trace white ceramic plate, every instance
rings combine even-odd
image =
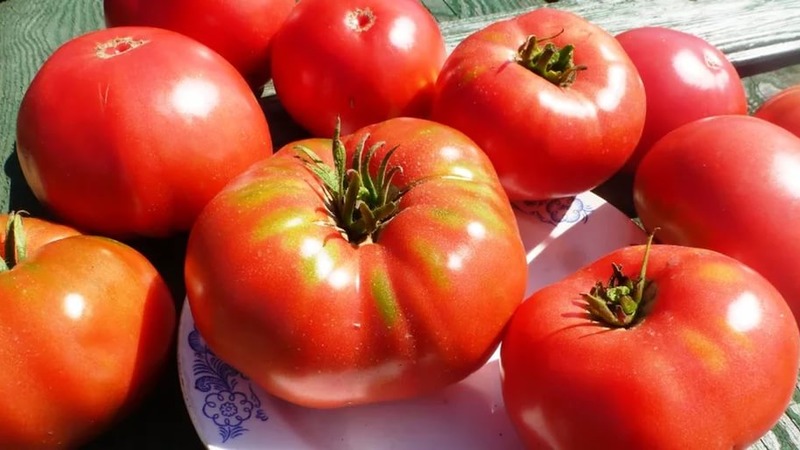
[[[341,449],[400,450],[454,449],[465,450],[517,450],[523,448],[505,413],[500,387],[497,351],[486,365],[466,379],[433,395],[406,401],[333,410],[313,410],[292,405],[268,395],[211,352],[195,328],[188,304],[184,303],[179,328],[178,356],[179,374],[186,406],[199,436],[209,449],[232,450],[246,449],[337,450]],[[517,205],[516,215],[528,256],[529,273],[527,295],[557,280],[619,247],[646,241],[646,235],[622,213],[593,193],[583,193],[578,197]]]

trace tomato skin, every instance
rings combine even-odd
[[[102,237],[82,235],[73,229],[26,217],[24,227],[28,234],[28,258],[0,275],[0,352],[0,394],[5,400],[0,405],[3,423],[0,427],[0,447],[20,450],[77,448],[105,431],[136,407],[152,388],[170,354],[176,319],[175,307],[170,292],[155,268],[140,253],[121,243]],[[8,216],[1,216],[0,227],[4,227]]]
[[[435,82],[446,55],[444,40],[436,20],[419,0],[303,0],[293,9],[274,39],[272,66],[274,87],[281,103],[294,120],[315,136],[331,137],[337,117],[341,118],[341,133],[348,134],[361,127],[399,116],[427,118]]]
[[[784,89],[768,99],[755,111],[754,116],[775,124],[791,132],[800,138],[800,85],[795,85]]]
[[[466,136],[448,127],[421,119],[397,118],[367,127],[344,139],[349,151],[368,132],[367,149],[377,142],[386,141],[372,160],[373,171],[387,150],[398,145],[390,163],[404,168],[395,178],[395,187],[406,186],[411,180],[432,177],[410,189],[401,199],[400,212],[388,223],[374,243],[354,245],[342,237],[325,211],[319,180],[297,159],[294,145],[302,143],[330,164],[330,139],[310,139],[287,145],[262,163],[256,164],[226,187],[204,210],[190,233],[185,268],[188,301],[198,330],[214,352],[273,395],[307,407],[329,408],[407,398],[436,390],[466,377],[485,363],[499,342],[503,328],[524,295],[527,276],[525,253],[512,210],[487,157]]]
[[[656,244],[651,249],[646,277],[657,285],[657,295],[645,319],[630,328],[611,329],[590,318],[581,296],[597,282],[610,278],[612,262],[621,264],[629,276],[637,276],[645,246],[635,246],[615,251],[568,277],[533,294],[519,308],[510,323],[501,348],[502,384],[506,409],[529,449],[671,449],[692,448],[715,449],[745,449],[773,427],[791,400],[800,361],[800,334],[791,312],[777,290],[760,275],[734,259],[710,250]]]
[[[792,309],[796,317],[800,318],[800,282],[793,268],[800,267],[800,237],[790,225],[800,220],[800,190],[797,183],[800,178],[800,139],[779,127],[763,120],[747,116],[717,116],[696,121],[678,128],[657,142],[641,162],[634,182],[634,205],[644,226],[649,230],[659,227],[658,239],[664,243],[707,248],[732,256],[758,271],[777,287]]]
[[[645,105],[644,88],[633,64],[613,37],[602,29],[569,12],[548,8],[540,8],[511,19],[497,22],[470,35],[453,50],[442,69],[437,83],[432,116],[434,120],[457,128],[472,138],[489,155],[511,200],[538,200],[574,195],[597,186],[621,168],[633,150],[640,136],[644,121]],[[563,89],[515,62],[518,50],[531,33],[561,48],[568,44],[574,45],[574,63],[588,68],[578,72],[574,83]]]
[[[700,37],[677,30],[661,27],[639,27],[620,33],[616,37],[638,70],[645,88],[647,109],[645,123],[641,138],[633,154],[623,169],[632,175],[642,157],[658,139],[679,126],[703,118],[718,115],[747,114],[748,108],[744,86],[734,66],[720,50]]]
[[[206,202],[229,180],[254,162],[271,153],[272,147],[268,125],[258,102],[245,82],[232,66],[206,47],[178,33],[153,28],[123,27],[90,32],[67,42],[53,53],[35,76],[22,101],[17,121],[17,149],[23,174],[37,198],[65,222],[84,230],[117,237],[137,235],[164,236],[188,229]],[[104,58],[100,45],[124,38],[145,42],[137,47],[123,41],[118,47],[123,53]]]
[[[104,13],[107,26],[148,26],[169,29],[193,38],[220,54],[237,69],[253,88],[261,88],[270,78],[270,56],[272,39],[297,0],[243,0],[233,1],[207,0],[104,0]]]

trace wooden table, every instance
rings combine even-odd
[[[450,49],[471,32],[491,21],[512,15],[520,10],[546,6],[572,10],[614,33],[639,25],[658,25],[669,26],[699,35],[720,48],[734,63],[745,78],[751,109],[780,89],[800,82],[800,0],[565,0],[549,3],[542,0],[425,0],[425,4],[438,18]],[[20,100],[32,77],[48,55],[61,44],[74,36],[103,26],[102,0],[0,0],[0,150],[4,163],[0,179],[0,207],[3,211],[24,209],[36,216],[49,217],[32,195],[23,178],[15,152],[15,122]],[[91,449],[203,449],[183,405],[174,357],[155,391],[139,410],[86,448]],[[178,309],[184,296],[181,273],[185,235],[166,240],[143,240],[129,242],[149,257],[170,283]],[[800,391],[796,391],[794,401],[778,425],[755,447],[760,448],[800,448]],[[282,110],[267,88],[261,101],[273,132],[276,147],[304,133]],[[605,193],[613,203],[613,193]]]

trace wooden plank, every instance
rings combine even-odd
[[[452,20],[460,17],[454,9],[444,0],[422,0],[422,2],[431,13],[440,21]]]
[[[800,1],[788,0],[734,0],[712,1],[672,0],[597,0],[593,1],[563,0],[547,5],[540,1],[529,1],[527,6],[515,8],[516,1],[509,0],[502,2],[493,2],[495,11],[482,16],[463,17],[442,22],[441,27],[450,50],[468,35],[494,21],[501,20],[542,6],[568,10],[580,15],[614,34],[638,26],[666,26],[700,36],[716,46],[727,55],[743,76],[800,63]],[[446,0],[455,11],[463,11],[476,0]]]
[[[504,12],[511,12],[544,4],[545,0],[443,0],[457,16],[459,18],[464,18],[480,16]],[[424,4],[427,1],[423,0]]]
[[[23,208],[34,214],[44,215],[44,212],[23,180],[14,149],[16,117],[22,97],[33,76],[49,55],[60,45],[75,36],[102,26],[102,2],[94,0],[71,0],[68,6],[49,0],[25,0],[0,3],[0,154],[2,158],[4,171],[0,175],[0,190],[4,195],[0,196],[0,210],[7,211],[11,208]]]
[[[800,0],[561,0],[548,6],[572,10],[614,33],[638,25],[665,25],[700,35],[721,48],[741,70],[749,64],[755,64],[753,72],[798,63],[795,67],[750,77],[745,80],[752,109],[780,89],[800,82],[800,61],[797,47],[800,43]],[[44,60],[53,50],[71,37],[102,26],[102,3],[98,0],[0,0],[0,151],[4,164],[0,179],[0,210],[7,211],[9,207],[26,209],[39,216],[38,207],[22,177],[14,152],[15,124],[19,103],[29,82]],[[202,449],[181,401],[173,360],[158,388],[157,394],[138,411],[109,433],[88,446],[85,450],[116,449]],[[424,0],[425,4],[438,17],[450,49],[468,34],[493,21],[546,4],[545,0]],[[800,429],[797,424],[800,416],[800,392],[796,392],[794,401],[779,423],[754,449],[800,448]],[[180,242],[171,247],[159,241],[150,246],[157,249],[148,251],[142,243],[137,243],[176,286],[180,284],[180,265],[167,257],[179,258]],[[303,133],[285,113],[275,97],[266,96],[261,102],[272,128],[282,130],[280,144]]]

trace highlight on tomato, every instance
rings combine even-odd
[[[428,393],[463,379],[485,363],[499,344],[505,325],[524,296],[527,280],[526,256],[513,211],[488,158],[468,137],[449,127],[423,119],[395,118],[362,128],[351,135],[302,140],[288,145],[236,178],[206,206],[190,233],[186,256],[185,273],[188,301],[197,329],[214,352],[272,395],[306,407],[329,408],[402,399]]]
[[[658,141],[641,161],[634,182],[634,205],[643,225],[649,230],[660,227],[659,240],[664,243],[706,248],[732,256],[758,271],[778,289],[789,304],[795,316],[800,320],[800,281],[795,268],[800,267],[800,236],[792,224],[800,222],[800,139],[788,131],[765,120],[745,115],[731,115],[706,118],[681,126]]]
[[[800,360],[800,332],[785,299],[764,277],[737,260],[712,250],[679,246],[649,244],[616,250],[561,280],[534,293],[520,306],[510,322],[501,348],[502,390],[506,410],[527,448],[572,450],[667,449],[745,449],[755,442],[775,425],[793,398]]]
[[[432,118],[466,133],[488,154],[511,200],[541,200],[575,195],[598,186],[620,169],[632,153],[641,135],[645,119],[645,91],[635,66],[615,38],[603,29],[573,13],[551,8],[539,8],[512,18],[493,23],[475,32],[459,43],[447,59],[437,81]]]
[[[241,75],[221,56],[194,40],[173,31],[144,27],[118,27],[92,31],[67,41],[48,57],[25,92],[17,118],[17,151],[23,175],[38,200],[65,223],[90,232],[122,238],[137,236],[161,237],[188,230],[202,208],[229,180],[253,163],[271,154],[272,146],[268,125],[259,103]]]
[[[672,130],[684,124],[710,116],[734,114],[747,115],[748,107],[745,89],[736,69],[722,51],[701,37],[671,28],[651,26],[633,28],[617,34],[616,38],[633,62],[642,80],[646,96],[646,118],[641,138],[635,150],[622,170],[632,176],[641,159],[655,142]]]
[[[428,118],[436,79],[446,56],[444,39],[436,19],[419,0],[304,0],[295,6],[273,40],[272,69],[274,86],[278,99],[292,118],[315,137],[330,137],[336,123],[340,119],[342,134],[348,134],[362,127],[396,117]]]
[[[0,253],[0,299],[0,397],[0,416],[4,419],[0,431],[0,448],[19,450],[77,448],[95,438],[132,412],[151,391],[171,353],[176,317],[172,296],[160,275],[145,257],[129,246],[107,238],[81,234],[73,228],[13,213],[0,215]]]

